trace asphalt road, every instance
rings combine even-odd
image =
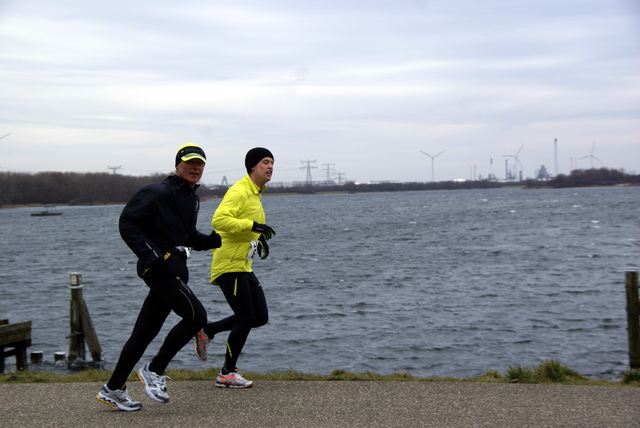
[[[140,382],[130,383],[128,387],[132,399],[143,402],[143,409],[133,412],[124,412],[100,402],[94,397],[102,385],[97,383],[33,384],[0,384],[0,427],[151,427],[205,427],[220,426],[285,427],[553,427],[622,427],[627,428],[640,427],[640,387],[537,385],[472,383],[412,382],[332,382],[260,381],[253,388],[242,390],[217,389],[208,381],[170,382],[168,386],[171,399],[167,404],[158,403],[147,397]]]

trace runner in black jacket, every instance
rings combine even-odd
[[[152,340],[156,337],[170,312],[174,312],[183,319],[171,329],[156,355],[138,371],[138,375],[150,397],[159,402],[167,402],[169,397],[166,391],[166,378],[163,374],[170,361],[184,345],[188,343],[207,321],[206,310],[187,284],[189,278],[187,259],[191,250],[207,250],[221,246],[220,236],[214,231],[209,235],[203,234],[196,229],[199,199],[195,192],[204,169],[206,158],[204,151],[194,144],[187,144],[179,148],[176,158],[176,175],[168,177],[161,183],[144,186],[134,194],[123,210],[119,222],[120,235],[138,258],[137,272],[149,288],[149,293],[143,304],[129,340],[125,344],[110,380],[103,387],[96,397],[101,401],[127,411],[141,409],[141,403],[132,401],[126,391],[126,380]]]

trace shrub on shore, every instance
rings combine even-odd
[[[584,381],[586,378],[573,370],[563,365],[558,360],[547,360],[538,366],[534,367],[525,367],[518,365],[510,367],[507,371],[506,376],[509,382],[526,383],[564,383],[570,381]]]

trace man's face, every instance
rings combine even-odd
[[[192,187],[194,187],[196,183],[200,181],[205,165],[203,161],[199,159],[192,159],[188,161],[181,161],[176,167],[176,175],[180,177],[186,181]]]
[[[252,172],[252,177],[257,184],[261,186],[265,184],[271,180],[273,171],[274,161],[271,157],[265,157],[253,168]]]

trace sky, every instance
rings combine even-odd
[[[594,167],[622,169],[629,173],[640,173],[640,0],[347,0],[318,2],[285,0],[241,1],[190,0],[174,1],[0,0],[0,172],[103,172],[137,176],[173,172],[177,147],[190,142],[203,146],[208,158],[203,184],[233,183],[244,175],[244,154],[253,147],[267,147],[275,155],[274,183],[311,180],[416,182],[505,177],[508,171],[533,178],[543,165],[551,175]]]

